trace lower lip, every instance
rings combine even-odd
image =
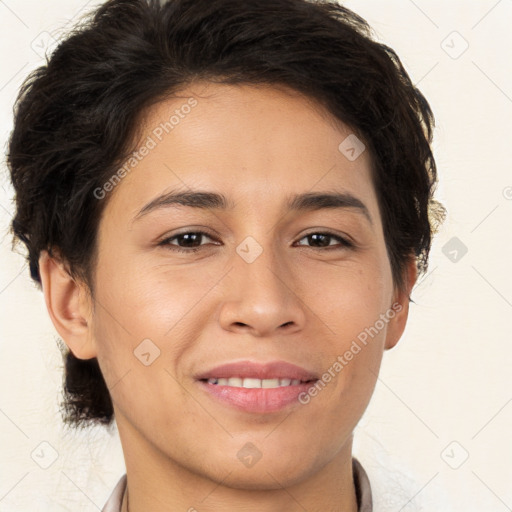
[[[297,398],[302,392],[306,392],[316,381],[295,385],[276,387],[278,388],[250,388],[236,387],[214,384],[210,384],[204,381],[198,381],[204,390],[212,396],[224,403],[246,412],[263,413],[278,411],[293,403],[300,403]]]

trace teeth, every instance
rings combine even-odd
[[[241,386],[245,388],[261,388],[262,386],[262,380],[253,378],[244,378],[242,383]],[[233,381],[230,379],[226,379],[226,381],[225,385],[234,385],[230,383]]]
[[[235,387],[254,388],[275,388],[284,386],[297,385],[301,383],[301,379],[286,379],[288,378],[280,379],[275,378],[273,379],[242,378],[236,377],[232,377],[230,378],[221,378],[217,379],[213,378],[208,378],[208,383],[211,384]]]

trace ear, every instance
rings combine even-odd
[[[59,256],[50,256],[47,251],[42,251],[39,260],[39,268],[43,293],[48,311],[55,328],[75,357],[82,359],[88,359],[96,357],[96,349],[92,333],[92,301],[86,285],[73,279]]]
[[[404,332],[408,316],[409,310],[410,295],[417,278],[417,268],[415,258],[410,258],[406,266],[404,273],[404,284],[402,289],[395,288],[393,304],[391,306],[395,313],[394,317],[389,321],[387,329],[385,344],[385,349],[388,350],[394,347],[398,342]]]

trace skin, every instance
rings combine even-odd
[[[404,289],[395,288],[386,250],[380,213],[370,172],[371,160],[367,150],[351,162],[337,147],[352,131],[329,116],[320,106],[293,91],[273,86],[235,86],[195,83],[175,98],[159,103],[146,112],[140,131],[141,143],[192,96],[198,103],[111,192],[98,231],[98,259],[94,277],[95,297],[91,298],[84,283],[70,277],[63,263],[43,253],[39,261],[45,298],[54,326],[76,356],[84,359],[97,357],[111,394],[127,468],[129,512],[182,510],[215,511],[357,511],[351,462],[352,434],[373,393],[384,350],[394,347],[403,333],[408,313],[408,298],[416,277],[413,259],[407,264]],[[396,302],[401,309],[306,406],[297,402],[283,411],[261,414],[242,412],[213,400],[200,388],[192,375],[226,362],[246,359],[263,362],[281,358],[322,375],[366,328],[373,325]],[[146,204],[163,193],[178,189],[222,192],[234,205],[230,210],[207,210],[175,205],[159,208],[134,219]],[[285,201],[292,194],[319,192],[347,192],[364,203],[371,221],[359,208],[349,207],[297,212],[286,210]],[[160,349],[160,355],[147,367],[133,354],[136,347],[147,337]],[[249,264],[235,250],[247,236],[253,237],[264,251]],[[250,441],[263,456],[252,468],[242,464],[236,454]],[[191,242],[178,237],[161,246],[162,239],[200,230],[210,233]],[[322,243],[305,235],[332,232]],[[178,248],[200,247],[198,252],[180,253],[171,249]],[[346,246],[336,235],[353,241],[354,247]]]

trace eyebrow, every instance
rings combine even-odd
[[[143,207],[134,218],[134,221],[158,209],[176,206],[175,205],[207,210],[226,210],[234,208],[234,202],[230,201],[226,196],[220,193],[197,191],[172,191],[161,195],[152,200]],[[288,210],[297,212],[314,211],[325,209],[354,209],[364,215],[371,224],[373,223],[369,210],[361,200],[349,193],[322,192],[297,194],[289,197],[286,206]]]

